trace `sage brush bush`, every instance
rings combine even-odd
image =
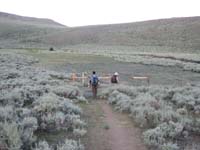
[[[179,149],[179,145],[176,141],[183,138],[183,139],[187,140],[187,137],[194,133],[199,134],[200,132],[200,94],[200,85],[188,85],[181,87],[168,86],[164,86],[134,87],[122,85],[117,86],[112,86],[105,89],[100,94],[102,98],[107,99],[110,104],[114,105],[115,109],[126,112],[130,115],[138,125],[144,129],[143,137],[146,144],[162,150],[167,149],[173,150]]]
[[[33,65],[39,61],[28,56],[11,53],[1,53],[0,56],[0,138],[0,149],[6,148],[7,149],[34,149],[34,144],[36,149],[53,149],[48,143],[40,142],[35,134],[35,131],[42,130],[51,134],[51,131],[58,131],[65,130],[66,134],[74,134],[74,136],[80,138],[79,135],[83,136],[86,132],[85,128],[86,124],[81,118],[82,110],[75,103],[82,101],[87,101],[82,95],[78,87],[71,85],[67,82],[69,78],[67,75],[34,67]],[[64,143],[57,145],[57,149],[82,150],[84,146],[75,141],[66,139]]]
[[[84,146],[80,144],[81,143],[73,140],[70,140],[66,139],[65,142],[58,145],[56,147],[57,150],[84,150]],[[35,150],[53,150],[55,149],[50,146],[49,145],[46,141],[41,141],[37,144],[36,148],[32,149]]]
[[[69,128],[74,128],[73,119],[76,119],[75,117],[72,119],[68,117],[68,115],[72,115],[72,116],[76,115],[78,116],[77,118],[79,118],[81,113],[81,109],[77,106],[72,103],[73,102],[68,99],[65,99],[56,95],[52,93],[50,93],[40,97],[40,98],[33,103],[33,114],[38,118],[39,124],[39,128],[42,129],[47,130],[60,129],[62,128],[67,130]],[[79,125],[81,128],[84,123],[81,122]],[[76,123],[76,127],[78,126]]]

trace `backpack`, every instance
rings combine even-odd
[[[95,75],[93,75],[91,79],[91,84],[95,86],[98,85],[98,77]]]

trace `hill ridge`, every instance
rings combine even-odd
[[[20,16],[7,13],[0,12],[0,41],[1,47],[18,48],[22,47],[27,48],[47,48],[51,46],[59,48],[66,49],[76,46],[75,49],[83,49],[84,44],[88,49],[87,46],[98,49],[108,46],[113,47],[111,46],[134,47],[168,47],[174,49],[187,49],[200,50],[200,16],[190,17],[179,17],[163,19],[143,21],[139,22],[125,23],[115,24],[99,25],[95,25],[76,27],[68,27],[61,25],[53,20],[29,17]]]
[[[50,23],[49,24],[59,25],[58,26],[66,27],[66,26],[51,19],[45,18],[43,18],[31,17],[18,15],[4,12],[0,12],[0,17],[1,21],[3,19],[9,20],[14,22],[15,21],[33,22],[37,22],[46,24]]]

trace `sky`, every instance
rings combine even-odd
[[[200,0],[0,0],[0,11],[2,12],[13,13],[18,15],[34,17],[41,18],[47,18],[52,19],[67,26],[72,26],[70,27],[79,26],[91,25],[104,24],[109,24],[120,23],[133,22],[156,19],[166,18],[179,17],[200,16],[200,10],[199,8],[200,4]]]

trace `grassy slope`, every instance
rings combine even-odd
[[[0,47],[5,48],[25,48],[29,47],[40,48],[46,46],[46,44],[45,43],[41,43],[41,41],[44,36],[52,34],[57,32],[67,27],[48,19],[42,19],[26,17],[9,14],[0,12]]]
[[[123,24],[110,25],[92,26],[81,27],[71,28],[61,34],[56,34],[53,36],[49,36],[46,40],[50,43],[66,46],[71,45],[84,45],[89,44],[87,45],[108,46],[148,46],[160,46],[180,48],[184,48],[199,49],[200,47],[200,17],[192,17],[190,18],[178,18],[158,20],[149,21],[133,23]]]
[[[9,14],[4,13],[0,13],[0,47],[9,48],[26,48],[30,47],[35,48],[48,48],[51,46],[62,48],[66,48],[73,47],[80,49],[84,47],[89,45],[92,49],[105,49],[105,47],[116,49],[122,49],[116,47],[128,47],[131,49],[134,47],[143,47],[147,49],[151,47],[161,47],[165,52],[165,48],[178,49],[187,49],[200,50],[200,17],[177,18],[156,20],[132,23],[123,24],[91,26],[68,28],[62,25],[51,20],[25,17]]]

